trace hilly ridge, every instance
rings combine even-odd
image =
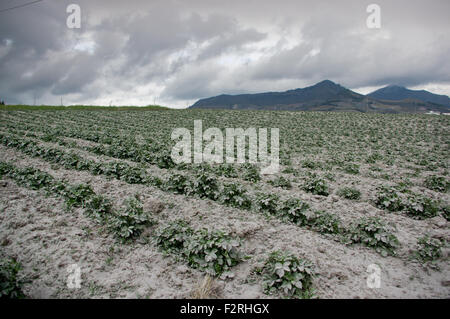
[[[355,92],[344,87],[329,80],[324,80],[312,86],[290,90],[282,92],[270,92],[251,94],[229,95],[224,94],[209,98],[201,99],[191,106],[191,108],[226,109],[276,110],[311,111],[351,111],[366,112],[389,113],[422,112],[432,111],[449,112],[450,106],[437,104],[436,99],[428,98],[429,101],[418,99],[416,95],[413,96],[405,95],[406,98],[397,100],[389,99],[382,99],[369,95],[366,96]],[[375,95],[379,96],[380,91]]]
[[[398,100],[412,99],[439,104],[450,107],[450,99],[447,95],[442,95],[434,94],[424,90],[411,90],[401,86],[395,85],[389,85],[389,86],[382,88],[371,93],[367,95],[373,98],[383,100],[400,101]]]

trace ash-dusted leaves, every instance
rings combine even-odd
[[[133,197],[125,199],[125,207],[121,210],[116,213],[109,221],[109,226],[112,231],[121,241],[125,242],[130,240],[140,235],[141,233],[146,227],[154,225],[156,222],[151,218],[150,213],[144,212],[142,204],[137,197]]]
[[[80,184],[73,186],[66,186],[64,193],[60,194],[65,198],[67,207],[84,207],[91,197],[95,195],[95,193],[92,189],[90,185],[84,184]]]
[[[84,184],[73,185],[62,181],[55,180],[51,175],[36,169],[29,168],[21,169],[7,163],[0,162],[0,172],[6,174],[23,185],[33,189],[39,185],[39,188],[45,188],[48,193],[57,195],[65,199],[66,206],[70,208],[75,207],[84,209],[87,216],[95,219],[100,222],[106,223],[110,231],[118,238],[123,241],[127,241],[140,235],[143,229],[155,223],[147,212],[143,211],[142,204],[137,196],[125,200],[125,207],[119,211],[113,211],[112,203],[106,198],[95,193],[90,185]],[[35,183],[37,180],[42,180],[46,182]]]
[[[417,259],[424,263],[433,264],[431,263],[435,261],[442,257],[442,249],[446,244],[445,240],[442,240],[438,238],[434,238],[429,236],[430,235],[426,235],[418,239],[417,245],[417,249],[415,253]]]
[[[279,200],[279,196],[275,194],[257,193],[254,202],[256,210],[260,212],[267,213],[274,215],[276,214],[278,210]]]
[[[369,217],[367,218],[362,218],[355,222],[350,229],[349,235],[351,243],[360,243],[369,247],[373,248],[384,257],[388,255],[396,255],[395,251],[399,245],[399,241],[393,233],[393,229],[385,224],[377,217]]]
[[[283,218],[292,222],[300,226],[305,226],[320,233],[337,234],[341,232],[342,228],[340,219],[336,216],[334,214],[321,211],[313,211],[309,210],[309,204],[306,203],[299,199],[293,198],[289,198],[281,204],[279,212]]]
[[[85,204],[85,212],[87,216],[95,219],[100,222],[104,222],[108,220],[108,218],[112,216],[113,212],[112,202],[107,198],[101,195],[93,195],[89,199]]]
[[[241,252],[237,249],[240,245],[239,239],[232,238],[227,234],[221,231],[209,231],[206,229],[201,229],[193,233],[193,234],[186,243],[183,253],[188,262],[189,265],[195,268],[198,268],[213,276],[220,275],[226,271],[228,271],[242,259]]]
[[[373,153],[369,155],[366,160],[367,163],[376,163],[377,160],[382,160],[383,156],[378,153]]]
[[[450,187],[450,182],[443,176],[430,175],[425,179],[424,183],[425,187],[429,188],[429,189],[444,193],[449,191]]]
[[[289,198],[282,202],[280,202],[279,195],[274,194],[257,193],[255,202],[257,211],[277,216],[286,221],[292,222],[300,226],[306,226],[313,230],[321,233],[338,234],[342,231],[341,221],[337,216],[331,213],[320,211],[313,211],[309,210],[309,204],[297,198]]]
[[[308,168],[314,170],[314,169],[318,169],[322,168],[322,164],[319,162],[312,160],[304,160],[301,165],[304,168]]]
[[[361,192],[355,188],[349,187],[345,187],[338,190],[337,195],[344,198],[352,200],[359,200],[361,197]]]
[[[447,221],[450,221],[450,205],[442,205],[441,207],[442,215]]]
[[[190,183],[187,177],[186,176],[181,174],[176,173],[170,175],[167,180],[164,184],[164,189],[178,194],[186,194],[190,188]]]
[[[175,164],[172,159],[171,155],[169,151],[165,149],[163,149],[163,150],[155,155],[155,159],[156,165],[160,168],[165,169],[171,168],[175,166]]]
[[[55,180],[50,174],[31,167],[19,168],[9,163],[1,162],[0,165],[0,172],[15,180],[20,185],[34,190],[45,189],[50,194],[55,194],[64,198],[68,208],[75,207],[84,207],[87,202],[95,194],[90,185],[85,184],[71,185],[64,182]]]
[[[242,175],[242,179],[252,182],[257,182],[261,180],[259,169],[255,164],[247,163],[242,164],[242,165],[240,170]]]
[[[268,182],[275,187],[279,187],[285,189],[291,189],[292,187],[290,180],[282,176],[280,176]]]
[[[437,201],[419,194],[416,194],[406,189],[405,185],[400,184],[395,187],[388,187],[384,186],[379,188],[376,196],[375,203],[379,208],[391,211],[402,211],[410,217],[417,219],[424,219],[433,217],[439,214],[440,207],[440,203]]]
[[[269,256],[260,272],[263,277],[264,283],[263,282],[265,294],[280,294],[285,297],[296,298],[311,298],[313,295],[312,279],[316,275],[314,266],[309,260],[300,258],[286,252],[278,251],[274,251]]]
[[[0,261],[0,299],[22,299],[26,297],[22,289],[23,284],[27,282],[21,277],[22,265],[14,259],[12,258],[10,259],[5,259]]]
[[[192,235],[194,231],[185,220],[176,220],[171,222],[170,222],[164,227],[162,227],[156,230],[155,239],[156,244],[166,253],[177,254],[181,253],[184,248],[185,244]]]
[[[424,197],[419,195],[411,195],[406,198],[404,206],[405,208],[404,210],[406,214],[415,219],[423,219],[435,217],[439,211],[439,203],[429,198]]]
[[[318,176],[317,174],[310,174],[310,176],[306,177],[306,179],[303,185],[303,189],[307,192],[309,192],[316,195],[328,196],[329,194],[329,187],[326,181]]]
[[[236,183],[230,183],[228,184],[224,184],[222,189],[220,199],[219,197],[220,202],[226,205],[240,208],[247,209],[251,207],[251,201],[248,196],[246,190],[243,186]]]
[[[196,176],[192,184],[192,192],[199,196],[201,198],[208,198],[214,200],[218,199],[219,189],[219,184],[217,178],[211,174],[201,171]]]
[[[236,178],[239,176],[237,171],[234,165],[232,164],[220,164],[212,167],[212,169],[217,175],[226,177],[231,178]]]
[[[312,229],[321,233],[334,234],[340,234],[343,228],[342,228],[340,219],[335,215],[331,213],[320,211],[316,211],[309,217],[308,224]]]
[[[343,168],[344,172],[348,173],[349,174],[359,174],[359,165],[358,165],[354,163],[347,163]]]
[[[137,167],[132,166],[124,162],[110,162],[103,164],[103,170],[102,174],[113,177],[117,179],[122,180],[130,184],[140,184],[144,182],[145,171]]]
[[[200,269],[213,276],[225,275],[229,272],[231,268],[242,260],[242,255],[238,248],[241,244],[239,238],[234,238],[223,232],[218,230],[208,231],[207,229],[193,230],[184,220],[177,220],[170,223],[165,227],[158,230],[155,237],[156,244],[165,252],[176,255],[187,262],[191,267]]]
[[[400,196],[400,192],[394,187],[390,187],[382,186],[377,189],[377,193],[375,201],[376,206],[382,209],[385,209],[389,211],[399,211],[403,209],[404,205]]]
[[[280,213],[283,218],[300,226],[308,225],[308,220],[311,214],[308,211],[310,205],[300,199],[294,198],[289,198],[283,202],[280,209]]]
[[[53,177],[46,173],[36,169],[30,167],[28,168],[15,168],[12,164],[4,162],[0,162],[0,175],[5,175],[15,180],[19,185],[32,189],[36,190],[44,188],[48,188],[54,181]]]

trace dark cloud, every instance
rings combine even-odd
[[[214,1],[191,0],[187,1],[101,0],[97,1],[79,0],[82,11],[82,29],[76,30],[66,28],[66,6],[74,1],[44,1],[34,5],[0,14],[0,95],[12,101],[31,102],[34,97],[39,97],[42,103],[53,103],[63,96],[67,103],[102,104],[113,102],[127,104],[150,104],[157,98],[159,102],[183,106],[189,101],[216,94],[284,90],[311,84],[324,79],[330,79],[351,88],[377,86],[393,83],[409,86],[416,86],[433,84],[449,95],[450,81],[450,44],[448,40],[450,1],[373,1],[381,6],[382,29],[376,30],[366,28],[366,3],[358,0],[330,1]],[[8,2],[2,2],[0,9],[8,6]]]
[[[246,29],[244,30],[237,31],[230,33],[224,34],[220,36],[215,37],[212,42],[206,49],[202,51],[198,58],[201,60],[206,59],[213,58],[217,57],[226,52],[230,50],[235,50],[240,48],[244,45],[254,42],[258,42],[266,38],[266,34],[265,34],[254,29]]]

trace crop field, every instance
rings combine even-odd
[[[450,235],[450,179],[449,174],[450,116],[390,115],[364,113],[206,110],[4,110],[0,111],[0,251],[2,280],[8,283],[12,292],[35,298],[450,298],[450,265],[448,260]],[[175,164],[170,156],[173,145],[171,134],[175,128],[194,129],[194,120],[202,120],[203,128],[280,128],[280,173],[262,176],[258,164]],[[81,282],[76,288],[68,285],[72,267],[79,267]]]

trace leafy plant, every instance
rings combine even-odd
[[[411,195],[407,197],[405,204],[405,213],[416,219],[422,219],[431,218],[437,216],[439,209],[439,203],[429,198],[418,195]]]
[[[177,220],[170,223],[166,226],[158,230],[155,237],[156,244],[164,251],[168,253],[175,254],[186,261],[191,267],[200,269],[213,276],[221,275],[242,260],[242,256],[238,249],[240,245],[240,241],[221,231],[209,231],[206,229],[202,229],[195,231],[183,220]]]
[[[74,186],[66,187],[65,192],[60,195],[64,196],[67,207],[71,208],[72,207],[84,207],[91,197],[95,195],[95,193],[92,189],[90,185],[84,184],[80,184]]]
[[[317,211],[312,213],[306,223],[313,229],[321,233],[336,234],[341,233],[342,228],[341,223],[339,218],[333,214],[326,212],[321,211]]]
[[[354,163],[347,163],[349,164],[345,165],[343,169],[346,173],[351,174],[359,174],[359,165],[358,165]]]
[[[308,220],[310,216],[308,213],[309,205],[301,200],[294,198],[289,198],[281,204],[280,214],[281,214],[283,218],[287,219],[289,221],[301,226],[308,224]]]
[[[164,251],[168,253],[177,254],[181,254],[184,248],[185,243],[187,242],[192,235],[194,231],[193,230],[186,221],[180,219],[168,223],[165,227],[160,228],[156,230],[155,239],[156,244]]]
[[[125,208],[115,214],[109,221],[109,225],[112,231],[121,241],[125,242],[140,235],[143,230],[147,227],[156,224],[156,223],[150,216],[147,212],[144,212],[142,204],[137,197],[133,197],[125,199]]]
[[[339,189],[337,193],[338,195],[339,196],[347,199],[354,200],[359,200],[361,197],[361,192],[355,188],[349,187],[346,187]]]
[[[375,201],[376,206],[382,209],[386,209],[390,211],[401,211],[404,207],[402,200],[398,193],[397,189],[393,187],[382,186],[377,189],[377,193]]]
[[[223,273],[229,270],[243,259],[238,249],[240,245],[239,240],[231,237],[227,234],[221,231],[209,231],[206,229],[202,229],[193,233],[186,244],[183,252],[190,266],[200,269],[213,276],[221,275]]]
[[[428,234],[418,239],[417,245],[417,249],[415,254],[418,259],[423,262],[432,262],[442,257],[442,247],[445,246],[445,241],[435,238],[430,237]]]
[[[33,168],[26,168],[22,169],[16,169],[10,172],[10,176],[14,178],[19,184],[32,189],[37,190],[42,188],[47,187],[52,183],[53,179],[50,175],[44,172],[37,170]]]
[[[293,166],[286,166],[282,171],[282,173],[287,174],[291,174],[295,175],[297,174],[297,170],[295,170]]]
[[[257,182],[261,180],[260,172],[259,171],[258,167],[254,164],[248,163],[244,163],[241,168],[242,178],[243,179],[247,181],[253,182]]]
[[[399,242],[395,235],[392,233],[393,229],[384,224],[378,217],[370,217],[366,218],[362,218],[355,222],[352,226],[349,233],[351,243],[360,243],[369,247],[373,248],[383,256],[392,255],[396,254],[395,250],[399,247]]]
[[[199,172],[195,178],[192,185],[192,189],[193,193],[197,194],[202,198],[208,198],[213,200],[217,199],[219,192],[219,188],[218,181],[216,177],[207,173]]]
[[[308,168],[313,170],[316,169],[320,169],[322,167],[321,163],[317,162],[318,161],[308,160],[304,160],[302,163],[302,167],[304,168]]]
[[[450,205],[443,205],[441,208],[442,212],[442,216],[448,221],[450,221]]]
[[[85,204],[85,212],[88,217],[94,218],[101,222],[105,221],[112,216],[113,212],[112,204],[110,200],[101,195],[95,195],[90,197],[88,201]]]
[[[303,185],[303,189],[306,191],[316,195],[328,196],[329,194],[329,188],[327,182],[323,179],[314,174],[312,174],[306,179]]]
[[[225,184],[221,193],[220,200],[223,204],[231,206],[240,208],[247,209],[251,207],[251,202],[246,193],[247,193],[245,189],[240,185],[236,183],[231,183],[229,184]]]
[[[183,175],[175,173],[175,174],[170,175],[166,182],[165,182],[164,186],[166,190],[171,191],[178,194],[186,194],[191,186],[187,177]]]
[[[255,203],[255,208],[259,211],[268,213],[274,215],[278,212],[279,199],[279,195],[273,194],[257,193],[256,196],[254,203]]]
[[[292,185],[290,181],[286,178],[282,176],[280,176],[271,181],[270,179],[269,183],[275,187],[279,187],[285,189],[291,189],[292,187]]]
[[[314,265],[309,260],[305,259],[299,258],[291,254],[280,251],[275,251],[270,254],[261,271],[264,282],[264,290],[266,294],[280,293],[286,297],[305,298],[311,298],[313,295],[312,279],[316,276]]]
[[[220,164],[213,167],[215,173],[221,176],[222,176],[230,178],[236,178],[238,177],[238,173],[236,170],[234,165],[230,164]]]
[[[371,154],[367,157],[366,162],[369,163],[374,163],[378,160],[381,160],[382,158],[382,156],[381,155],[377,153],[372,153],[374,154]]]
[[[145,178],[145,172],[141,169],[137,167],[134,167],[126,163],[122,162],[109,162],[104,164],[102,168],[102,174],[107,176],[111,176],[117,179],[122,180],[128,183],[133,184],[140,184],[144,182]]]
[[[7,260],[3,260],[0,264],[0,299],[21,299],[26,298],[22,290],[22,287],[25,281],[19,278],[19,274],[22,269],[21,264],[14,259]]]
[[[159,168],[166,169],[171,168],[175,166],[175,164],[172,159],[170,152],[166,150],[161,151],[163,152],[157,153],[156,158],[156,164]]]
[[[425,187],[430,188],[428,189],[434,190],[440,192],[447,192],[450,188],[450,182],[447,181],[445,177],[441,176],[431,175],[426,178],[424,183]]]
[[[45,134],[40,138],[45,142],[57,142],[59,141],[59,137],[54,134]]]

